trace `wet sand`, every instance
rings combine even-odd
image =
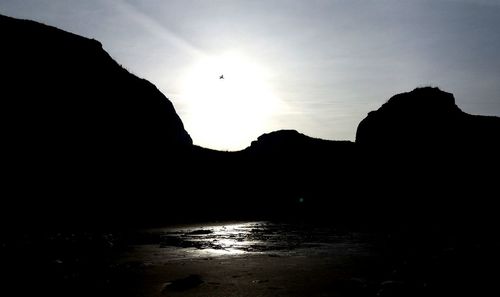
[[[379,259],[360,235],[354,234],[335,235],[330,230],[318,229],[299,229],[285,225],[268,224],[264,222],[251,223],[182,228],[154,231],[163,233],[159,244],[142,244],[133,246],[119,258],[117,264],[131,281],[122,284],[127,296],[349,296],[376,295],[377,286],[380,281],[373,269],[380,269]]]
[[[499,241],[489,234],[419,231],[364,233],[346,232],[322,226],[291,225],[261,222],[209,224],[110,233],[104,232],[14,234],[0,243],[1,257],[0,275],[5,282],[4,291],[17,292],[17,296],[49,295],[54,296],[143,296],[378,296],[452,296],[467,293],[471,296],[496,295],[484,293],[498,290],[497,282],[500,259],[498,252]]]
[[[112,293],[122,291],[122,296],[330,296],[451,296],[466,292],[472,296],[498,289],[495,284],[498,253],[492,249],[495,245],[475,234],[455,234],[441,231],[435,232],[429,230],[380,233],[367,233],[345,232],[326,227],[278,224],[262,222],[250,222],[242,224],[191,226],[187,228],[163,229],[158,243],[133,245],[117,259],[116,264],[122,276],[114,283],[120,286],[113,288]]]
[[[166,259],[162,260],[162,250],[156,245],[143,245],[133,247],[121,260],[121,265],[130,269],[129,273],[135,274],[136,281],[124,284],[131,296],[348,296],[352,296],[352,290],[362,290],[369,285],[360,275],[360,271],[368,271],[371,260],[369,256],[324,256],[320,255],[306,256],[299,255],[289,256],[279,256],[275,254],[248,254],[242,255],[179,259],[172,261]],[[203,282],[199,285],[189,286],[182,290],[169,290],[168,285],[173,281],[186,278],[191,275],[198,275]],[[366,268],[361,269],[364,264]]]

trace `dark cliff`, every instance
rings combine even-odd
[[[464,112],[456,105],[453,94],[442,91],[437,88],[426,87],[416,89],[410,92],[396,95],[391,98],[377,110],[370,112],[366,118],[362,120],[358,127],[356,137],[356,143],[361,145],[368,146],[372,149],[382,148],[392,150],[413,150],[417,149],[426,150],[444,150],[450,154],[450,150],[459,151],[465,148],[472,149],[488,150],[497,149],[500,143],[498,136],[500,132],[500,118],[494,117],[471,115]]]
[[[355,178],[358,161],[357,150],[355,144],[349,141],[333,141],[309,137],[294,130],[281,130],[262,135],[241,153],[249,160],[246,169],[259,179],[256,185],[262,190],[258,194],[260,199],[264,199],[266,208],[272,213],[293,219],[299,219],[304,218],[322,220],[327,218],[337,222],[345,219],[344,212],[354,200],[355,192],[351,185]]]
[[[491,222],[482,224],[482,229],[486,225],[492,225],[491,220],[496,217],[494,206],[496,199],[492,193],[496,192],[495,181],[498,177],[496,168],[500,165],[498,152],[500,148],[500,117],[471,115],[464,112],[457,106],[453,95],[435,88],[426,87],[393,96],[377,110],[370,112],[357,128],[356,142],[364,160],[358,179],[368,189],[367,194],[375,199],[363,204],[369,208],[378,209],[381,218],[385,218],[392,222],[412,222],[416,224],[431,223],[436,221],[470,226],[482,221]]]
[[[419,88],[393,97],[379,109],[370,113],[359,125],[355,142],[315,139],[292,130],[282,130],[262,135],[247,148],[238,152],[220,152],[194,146],[170,102],[150,83],[131,74],[115,62],[102,48],[99,42],[33,22],[0,16],[2,46],[1,91],[4,182],[7,186],[5,202],[8,215],[1,217],[8,221],[53,221],[58,227],[74,220],[82,224],[112,222],[116,224],[159,223],[172,220],[195,220],[256,218],[311,218],[371,225],[381,221],[422,221],[422,214],[445,218],[444,213],[451,213],[458,218],[480,204],[479,214],[490,205],[490,194],[495,184],[495,174],[490,174],[498,165],[500,118],[470,115],[457,108],[453,95],[434,88]],[[481,202],[460,204],[455,197],[460,194],[474,197]]]
[[[130,73],[114,61],[102,48],[101,44],[97,41],[78,36],[58,29],[30,21],[26,21],[0,16],[0,30],[2,41],[2,104],[16,133],[24,135],[23,139],[28,140],[29,136],[38,134],[43,130],[44,138],[65,143],[76,141],[73,149],[77,150],[79,145],[98,146],[102,148],[112,145],[125,151],[145,147],[155,147],[161,151],[191,145],[192,141],[171,103],[153,84]],[[44,144],[56,147],[55,143],[44,140]]]
[[[281,156],[298,155],[304,154],[312,158],[316,156],[327,154],[331,154],[333,150],[338,150],[338,153],[342,152],[346,153],[353,149],[353,143],[348,141],[333,141],[309,137],[294,130],[281,130],[261,135],[258,139],[252,142],[250,147],[249,147],[244,150],[262,156],[269,156],[273,155],[278,158]]]
[[[0,16],[1,99],[3,127],[2,134],[4,168],[9,184],[16,190],[12,191],[8,200],[25,206],[25,210],[40,204],[49,209],[84,208],[87,204],[89,213],[101,211],[109,200],[119,200],[125,203],[126,197],[133,191],[152,186],[165,187],[152,180],[165,180],[175,175],[182,155],[191,147],[192,142],[172,104],[153,84],[130,73],[113,60],[103,49],[99,42],[35,22]]]

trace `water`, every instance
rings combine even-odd
[[[369,241],[363,233],[340,232],[332,228],[325,227],[283,224],[262,221],[252,222],[233,223],[223,224],[203,224],[179,227],[171,227],[155,230],[160,233],[160,242],[161,254],[168,259],[232,256],[250,254],[267,254],[271,256],[288,256],[329,255],[333,254],[337,256],[342,255],[367,254],[371,251]]]

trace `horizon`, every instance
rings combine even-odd
[[[319,1],[312,4],[305,1],[274,1],[270,2],[220,1],[216,5],[201,1],[150,1],[146,3],[135,1],[85,1],[21,1],[1,0],[0,13],[13,17],[33,20],[100,41],[107,52],[120,64],[131,72],[154,83],[171,101],[196,145],[219,150],[237,150],[245,148],[260,135],[282,129],[292,129],[312,137],[333,140],[354,140],[357,126],[369,111],[375,110],[395,94],[410,91],[420,86],[431,85],[454,94],[458,106],[466,113],[500,116],[500,83],[500,31],[500,6],[494,1],[385,1],[381,3],[361,1]]]

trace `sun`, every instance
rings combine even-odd
[[[184,109],[183,121],[195,144],[205,147],[221,150],[238,150],[247,147],[251,141],[263,133],[273,120],[273,116],[283,108],[282,103],[273,91],[269,83],[272,78],[272,73],[266,68],[261,66],[257,60],[235,52],[228,52],[218,56],[204,56],[194,63],[186,72],[182,79],[182,87],[179,96],[183,103]]]

